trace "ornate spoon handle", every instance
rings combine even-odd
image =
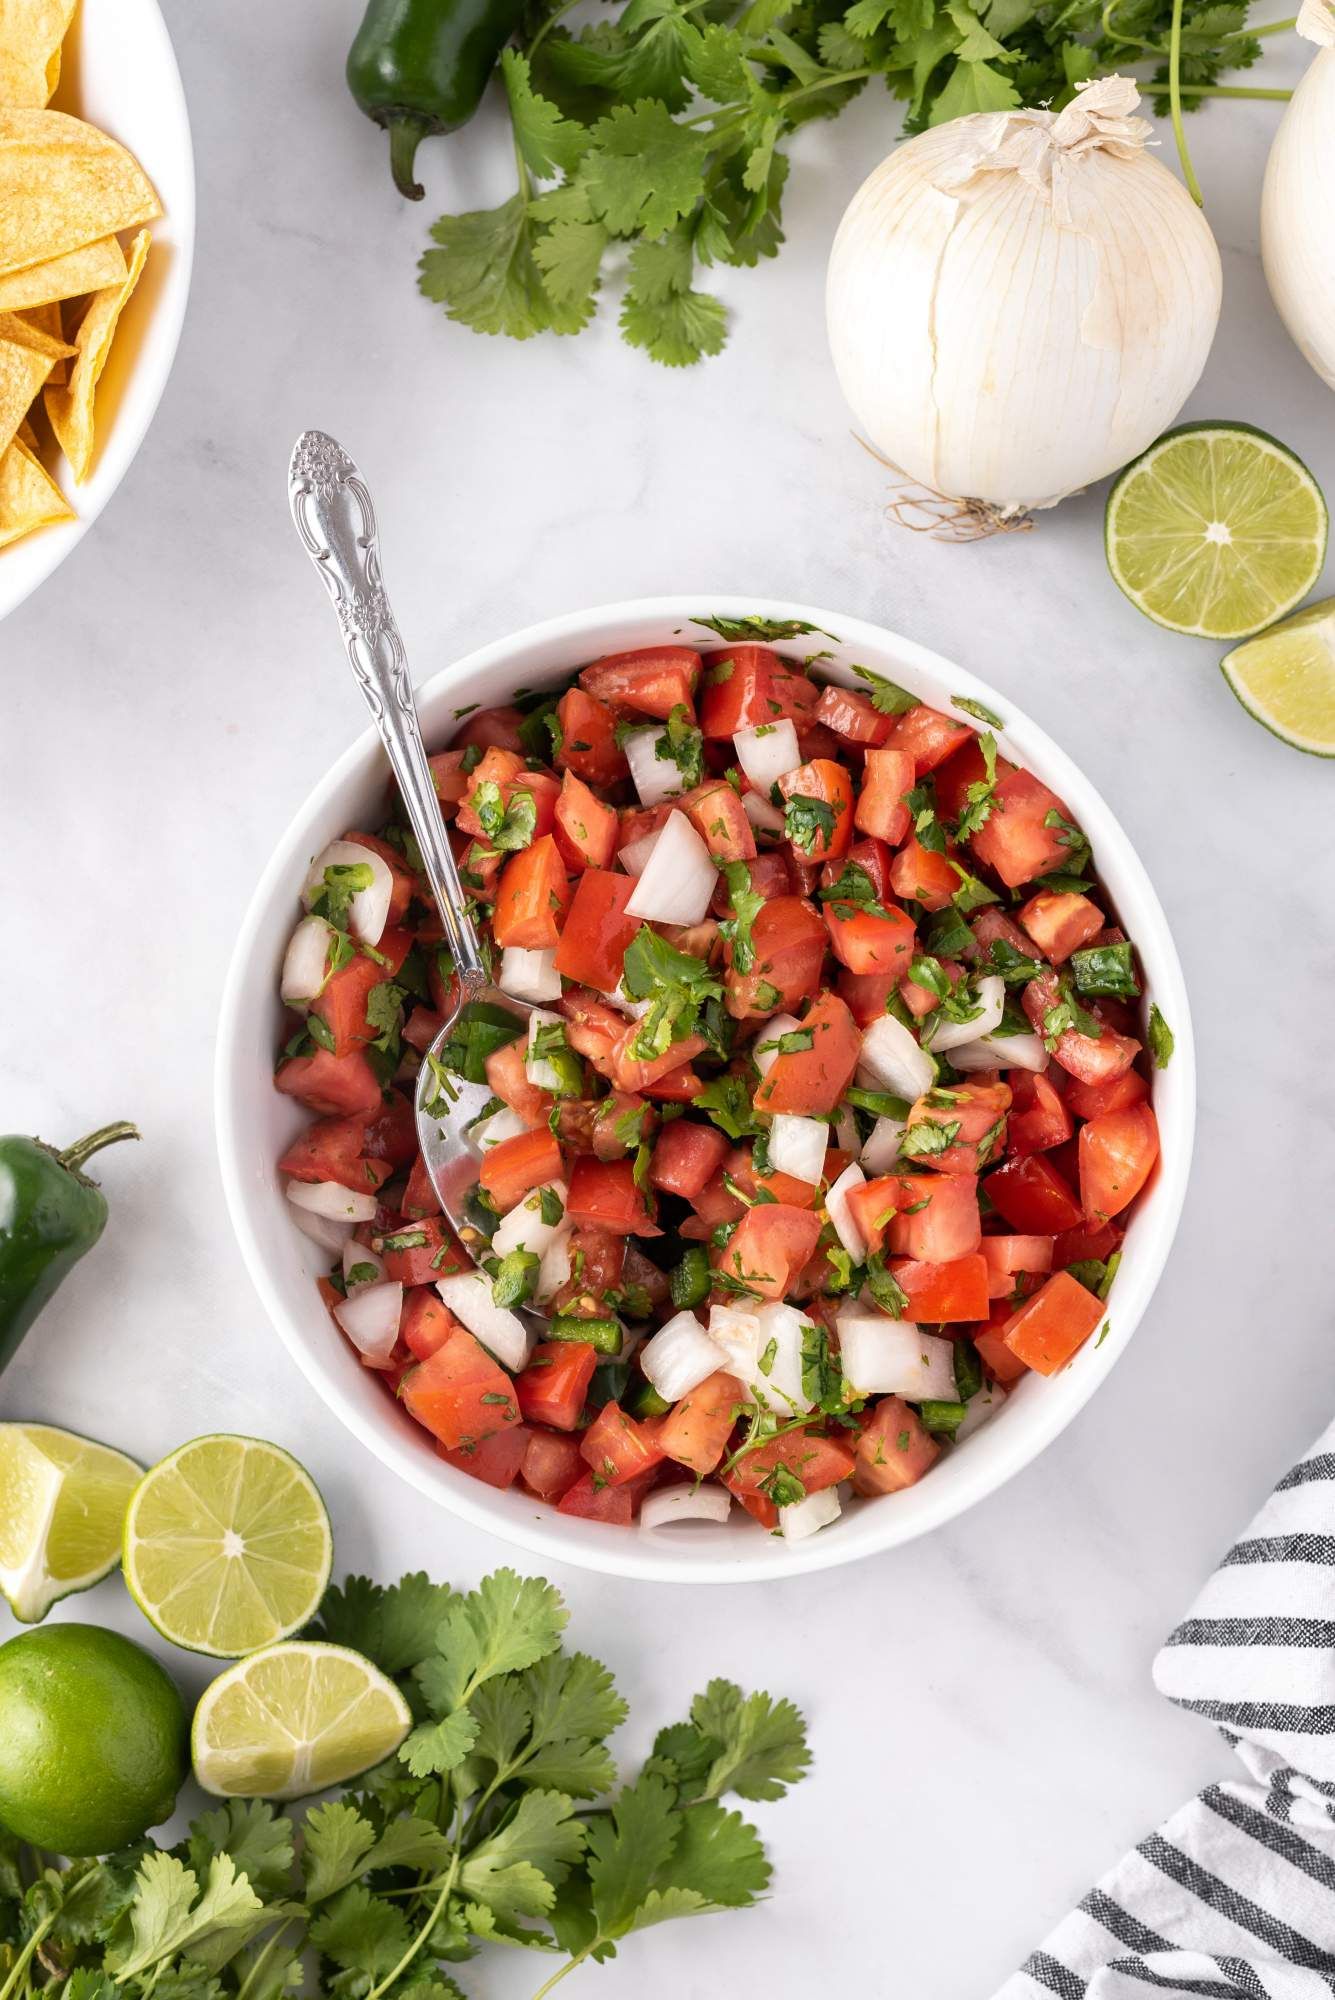
[[[475,933],[445,829],[421,734],[403,643],[383,585],[377,524],[370,493],[357,466],[332,436],[310,430],[297,439],[289,468],[289,500],[296,529],[327,589],[337,615],[348,659],[377,727],[407,811],[465,993],[488,985]]]

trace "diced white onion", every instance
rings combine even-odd
[[[748,790],[742,794],[742,805],[754,831],[782,834],[785,824],[784,813],[759,792]]]
[[[846,1382],[859,1394],[898,1394],[910,1400],[956,1400],[953,1342],[921,1331],[915,1324],[853,1309],[838,1316],[840,1356]]]
[[[307,1007],[322,993],[326,980],[326,967],[334,932],[323,917],[308,915],[298,923],[285,953],[280,982],[280,996],[285,1005],[298,1009]]]
[[[801,1312],[781,1301],[767,1303],[757,1314],[758,1356],[755,1370],[746,1384],[760,1403],[779,1413],[804,1412],[812,1408],[813,1400],[804,1390],[802,1352],[804,1330],[811,1325]]]
[[[777,1041],[783,1035],[799,1029],[801,1025],[793,1015],[784,1013],[776,1015],[762,1022],[752,1050],[756,1065],[763,1078],[777,1059],[778,1054]]]
[[[973,994],[973,1001],[982,1011],[966,1023],[932,1017],[930,1048],[935,1052],[953,1049],[973,1042],[991,1033],[1001,1024],[1005,1003],[1005,988],[1002,979],[995,975],[986,975],[977,981]]]
[[[534,1296],[535,1303],[544,1304],[550,1301],[570,1279],[571,1273],[570,1245],[574,1226],[565,1222],[555,1233],[543,1253]]]
[[[564,1223],[567,1189],[563,1182],[555,1181],[526,1195],[500,1222],[491,1240],[491,1252],[500,1258],[515,1249],[523,1249],[541,1258]],[[559,1204],[558,1219],[552,1223],[543,1222],[541,1210],[543,1195],[554,1196]]]
[[[711,1308],[708,1324],[708,1335],[724,1353],[726,1370],[746,1384],[751,1380],[760,1350],[759,1323],[756,1311],[736,1307],[716,1305]]]
[[[360,1287],[335,1307],[333,1316],[357,1349],[371,1362],[382,1362],[388,1359],[396,1344],[403,1299],[403,1284],[396,1281]]]
[[[795,1541],[805,1539],[839,1518],[842,1509],[836,1487],[827,1487],[779,1510],[780,1529],[786,1541]]]
[[[527,1364],[533,1343],[532,1337],[517,1314],[493,1303],[491,1280],[479,1272],[451,1274],[437,1281],[438,1293],[449,1310],[501,1364],[513,1373],[522,1370]]]
[[[657,826],[651,831],[627,843],[618,850],[617,858],[626,873],[639,877],[643,872],[649,858],[658,841],[662,828]]]
[[[982,1040],[972,1041],[953,1050],[950,1057],[952,1065],[962,1072],[1004,1068],[1021,1068],[1037,1073],[1047,1069],[1050,1054],[1038,1035],[1021,1033],[1014,1035],[993,1034]]]
[[[639,1000],[632,999],[626,992],[622,983],[617,988],[611,991],[604,989],[593,989],[611,1006],[631,1018],[640,1019],[651,1010],[654,1003],[651,999]]]
[[[502,1105],[498,1109],[477,1121],[467,1129],[469,1142],[479,1153],[485,1151],[507,1139],[519,1136],[529,1129],[515,1111],[507,1105]]]
[[[854,1261],[860,1264],[867,1255],[868,1241],[853,1216],[848,1203],[848,1195],[854,1189],[865,1185],[866,1176],[858,1163],[851,1163],[837,1178],[827,1193],[826,1206],[831,1222],[843,1248]]]
[[[965,1439],[979,1429],[999,1410],[1006,1400],[1006,1391],[998,1384],[985,1383],[966,1404],[966,1414],[954,1434],[957,1443]]]
[[[350,1237],[343,1245],[342,1266],[344,1278],[348,1285],[348,1296],[354,1296],[356,1292],[383,1281],[385,1276],[385,1267],[383,1257],[370,1247]],[[373,1274],[354,1283],[351,1279],[351,1272],[358,1267],[369,1267]]]
[[[693,1313],[683,1310],[676,1314],[647,1341],[639,1353],[639,1364],[645,1376],[664,1399],[673,1404],[712,1374],[725,1367],[727,1357],[707,1333]]]
[[[624,738],[623,747],[641,804],[646,807],[652,807],[672,797],[680,796],[684,788],[681,770],[673,757],[658,757],[657,747],[664,736],[664,727],[658,726],[629,731]]]
[[[718,877],[715,862],[703,840],[685,815],[674,810],[666,820],[653,851],[626,906],[626,915],[646,921],[682,925],[700,922],[706,915]]]
[[[829,1143],[842,1150],[857,1151],[859,1144],[859,1136],[856,1118],[851,1107],[842,1103],[829,1128]]]
[[[868,1175],[875,1178],[890,1172],[899,1159],[906,1121],[890,1116],[879,1116],[861,1149],[860,1159]]]
[[[376,1214],[378,1203],[375,1195],[349,1189],[338,1183],[330,1181],[312,1183],[290,1180],[286,1190],[288,1200],[296,1207],[332,1220],[354,1223],[372,1220]]]
[[[875,1019],[864,1032],[857,1079],[865,1086],[885,1090],[913,1102],[931,1088],[936,1076],[936,1066],[932,1058],[919,1044],[912,1032],[892,1015],[886,1014]]]
[[[556,948],[536,950],[515,946],[508,946],[503,949],[498,984],[501,990],[517,998],[536,1003],[560,999],[562,990],[561,976],[555,966]]]
[[[825,1121],[788,1114],[775,1114],[770,1128],[768,1153],[771,1169],[789,1175],[814,1187],[821,1180],[830,1129]]]
[[[731,1495],[726,1488],[716,1483],[685,1482],[658,1488],[645,1497],[640,1509],[640,1524],[647,1529],[661,1528],[679,1521],[699,1519],[719,1524],[727,1520],[731,1506]]]
[[[533,1050],[538,1033],[545,1026],[553,1024],[564,1026],[561,1016],[535,1007],[530,1013],[529,1020],[525,1069],[527,1080],[536,1088],[559,1092],[562,1081],[560,1073],[548,1057],[534,1055]]]
[[[352,936],[364,943],[376,946],[384,932],[393,891],[393,877],[388,865],[379,854],[354,842],[339,840],[326,847],[313,863],[303,884],[302,899],[307,910],[325,887],[326,868],[365,865],[371,868],[372,880],[369,886],[353,895],[348,906],[348,927]]]
[[[354,1229],[354,1224],[349,1221],[335,1220],[294,1205],[291,1209],[291,1218],[299,1230],[325,1250],[335,1254],[340,1253]]]
[[[750,783],[760,792],[767,795],[772,785],[803,762],[795,727],[790,719],[784,718],[767,725],[744,728],[734,733],[733,740],[738,764]]]

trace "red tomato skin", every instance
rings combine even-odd
[[[864,835],[850,844],[846,857],[824,864],[820,876],[821,891],[835,888],[849,864],[856,864],[869,878],[877,901],[884,905],[890,901],[890,870],[893,853],[884,840]]]
[[[977,914],[970,926],[977,948],[976,955],[985,967],[992,964],[990,948],[995,941],[1002,940],[1024,957],[1032,957],[1032,944],[1016,923],[996,906],[988,906]]]
[[[703,1477],[716,1470],[736,1421],[734,1411],[747,1400],[741,1382],[725,1371],[717,1371],[678,1401],[663,1419],[658,1439],[665,1455]]]
[[[405,1022],[402,1032],[403,1041],[421,1053],[425,1053],[445,1025],[446,1015],[426,1006],[419,1005],[414,1007]]]
[[[408,1220],[417,1220],[440,1215],[442,1211],[440,1201],[423,1156],[419,1155],[413,1164],[402,1202],[402,1213]]]
[[[1070,820],[1063,801],[1029,772],[1018,768],[998,783],[993,798],[993,810],[982,827],[969,837],[973,855],[996,873],[1008,887],[1016,887],[1063,865],[1067,850],[1060,837],[1062,827],[1045,825],[1046,816],[1053,811]]]
[[[1156,1117],[1148,1102],[1140,1102],[1120,1110],[1109,1112],[1084,1124],[1079,1133],[1079,1179],[1083,1211],[1090,1220],[1099,1224],[1124,1211],[1144,1187],[1159,1156],[1159,1135]]]
[[[968,792],[970,785],[987,783],[987,771],[978,736],[971,734],[970,738],[948,757],[935,771],[934,784],[938,815],[944,822],[952,823],[958,820],[968,805]],[[1017,768],[999,755],[994,763],[996,776],[999,780]]]
[[[568,869],[577,873],[589,868],[610,869],[616,850],[618,823],[615,809],[605,804],[574,771],[566,770],[555,809],[553,834],[563,861]]]
[[[983,1242],[975,1175],[929,1175],[899,1176],[901,1196],[888,1233],[890,1251],[919,1263],[948,1263],[979,1250]]]
[[[454,811],[472,786],[472,776],[463,769],[464,753],[462,749],[451,749],[429,756],[428,761],[437,798],[442,808],[442,816],[448,819],[454,816]]]
[[[820,827],[814,830],[811,849],[801,849],[801,860],[813,864],[840,857],[847,852],[853,834],[853,790],[851,780],[841,765],[827,758],[816,758],[799,766],[778,779],[780,791],[788,801],[796,797],[812,798],[829,806],[834,814],[833,826],[828,835]]]
[[[1121,1247],[1124,1231],[1114,1223],[1104,1223],[1096,1226],[1083,1222],[1078,1226],[1054,1237],[1053,1266],[1055,1270],[1065,1269],[1071,1264],[1091,1260],[1106,1261]]]
[[[553,1094],[534,1086],[528,1079],[525,1067],[525,1039],[521,1037],[495,1050],[485,1059],[485,1070],[488,1087],[533,1130],[546,1126],[554,1101]]]
[[[562,1495],[557,1504],[557,1511],[569,1516],[620,1526],[628,1526],[633,1522],[636,1497],[631,1485],[615,1486],[597,1482],[592,1471],[586,1469]]]
[[[364,1158],[367,1124],[363,1116],[351,1117],[326,1117],[305,1128],[279,1160],[278,1169],[292,1179],[309,1183],[328,1181],[359,1191],[373,1191],[380,1183],[367,1169],[368,1162]],[[380,1175],[380,1181],[388,1177],[387,1171]]]
[[[914,763],[915,775],[920,776],[937,768],[975,733],[970,727],[923,704],[919,704],[895,720],[889,739],[890,746],[910,754]]]
[[[916,949],[916,929],[907,912],[893,905],[879,915],[848,905],[827,901],[823,907],[833,955],[855,976],[879,976],[884,974],[897,978],[906,971]],[[851,916],[840,915],[841,910],[852,910]]]
[[[519,1407],[525,1419],[561,1431],[573,1431],[579,1422],[598,1357],[595,1348],[587,1342],[557,1341],[537,1344],[526,1368],[514,1378]]]
[[[823,921],[810,902],[802,897],[781,893],[765,903],[752,924],[753,963],[744,974],[733,968],[734,947],[730,940],[725,946],[725,1003],[728,1013],[736,1019],[761,1017],[780,1011],[793,1011],[818,991],[827,945],[827,935]]]
[[[720,861],[747,861],[758,857],[755,834],[739,797],[726,782],[703,786],[685,807],[688,816],[713,856]]]
[[[365,1139],[365,1150],[374,1157],[386,1160],[395,1168],[409,1164],[417,1155],[416,1121],[413,1105],[400,1089],[392,1089],[385,1093],[377,1115],[368,1123]]]
[[[1007,1151],[1014,1158],[1050,1150],[1070,1140],[1074,1128],[1070,1110],[1053,1082],[1043,1073],[1012,1071],[1013,1104],[1008,1119],[1006,1139]]]
[[[749,879],[749,887],[767,903],[790,894],[788,874],[784,856],[776,852],[766,852],[744,862]],[[719,917],[727,917],[731,911],[731,897],[726,879],[721,874],[710,904],[712,913]]]
[[[1047,1274],[1052,1270],[1054,1237],[1040,1235],[997,1235],[983,1237],[979,1247],[988,1267],[989,1281],[989,1296],[993,1299],[1010,1297],[1015,1289],[1016,1278],[1022,1274]]]
[[[835,988],[848,1007],[857,1026],[863,1030],[885,1012],[887,999],[900,985],[899,973],[854,974],[844,968],[839,971]]]
[[[859,832],[882,841],[890,847],[897,847],[907,834],[910,826],[910,812],[903,798],[914,784],[914,760],[908,752],[890,747],[868,749],[865,760],[863,780],[855,810],[855,825]]]
[[[755,1092],[754,1103],[758,1111],[810,1116],[836,1111],[853,1076],[861,1053],[861,1036],[847,1006],[837,994],[824,992],[811,1007],[801,1027],[811,1030],[812,1042],[810,1048],[777,1056]]]
[[[853,744],[875,747],[884,744],[892,728],[892,718],[880,714],[865,696],[831,683],[822,689],[814,711],[814,720]]]
[[[519,1475],[531,1436],[523,1424],[517,1424],[469,1447],[451,1450],[438,1443],[437,1454],[456,1469],[498,1490],[509,1489]]]
[[[944,1263],[928,1263],[907,1259],[890,1261],[890,1272],[908,1296],[908,1305],[902,1317],[915,1322],[940,1323],[985,1320],[988,1314],[987,1267],[981,1254],[976,1252]]]
[[[974,1343],[990,1379],[1008,1387],[1029,1372],[1028,1364],[1013,1353],[1006,1344],[1001,1327],[990,1326],[975,1333],[973,1337]],[[1010,1310],[1008,1306],[1006,1310],[1009,1318]]]
[[[1007,1161],[987,1175],[983,1184],[995,1209],[1014,1230],[1026,1234],[1057,1234],[1080,1226],[1084,1214],[1068,1182],[1042,1153]]]
[[[460,724],[452,739],[452,749],[459,750],[475,744],[484,748],[500,747],[522,755],[524,745],[518,731],[524,720],[522,712],[513,706],[500,706],[479,709]]]
[[[780,1465],[797,1476],[809,1494],[821,1491],[853,1476],[855,1465],[855,1453],[844,1444],[811,1432],[793,1432],[746,1454],[726,1476],[724,1483],[736,1495],[762,1492],[766,1482]]]
[[[1105,1305],[1066,1271],[1055,1273],[1006,1323],[1003,1338],[1009,1351],[1037,1372],[1048,1377],[1060,1371],[1105,1318]]]
[[[813,1254],[821,1227],[820,1217],[811,1210],[784,1203],[761,1203],[747,1210],[728,1244],[716,1254],[716,1268],[743,1280],[765,1299],[781,1300],[786,1296],[791,1281]]]
[[[573,892],[553,837],[547,834],[511,857],[500,874],[492,923],[494,939],[499,946],[515,945],[530,949],[545,949],[558,945]]]
[[[640,921],[624,914],[637,884],[633,877],[590,866],[579,876],[556,948],[556,969],[566,977],[605,992],[614,991],[623,973],[625,951],[640,929]]]
[[[922,1155],[922,1165],[938,1173],[975,1175],[991,1160],[999,1157],[1005,1141],[1006,1124],[1012,1099],[1010,1085],[978,1075],[971,1083],[953,1087],[948,1094],[954,1101],[947,1105],[933,1105],[931,1093],[916,1102],[909,1113],[906,1134],[928,1124],[939,1127],[958,1126],[958,1133],[944,1151]]]
[[[479,1170],[479,1182],[493,1198],[502,1214],[506,1213],[534,1189],[561,1178],[562,1162],[559,1145],[550,1130],[541,1127],[502,1141],[484,1153]]]
[[[416,1360],[424,1361],[437,1351],[459,1324],[444,1305],[434,1285],[409,1288],[405,1293],[399,1331],[399,1338]]]
[[[704,654],[698,718],[706,740],[730,739],[740,728],[763,726],[784,718],[794,720],[799,730],[813,718],[820,694],[808,677],[766,645],[744,643]]]
[[[1105,1024],[1097,1038],[1072,1029],[1063,1030],[1057,1037],[1053,1057],[1056,1063],[1082,1082],[1094,1084],[1111,1081],[1129,1069],[1140,1052],[1140,1042]],[[1036,1033],[1043,1036],[1045,1016],[1061,999],[1056,974],[1046,972],[1030,981],[1023,989],[1022,1006]]]
[[[1043,891],[1031,899],[1018,912],[1019,921],[1041,956],[1054,965],[1064,963],[1073,952],[1089,944],[1103,927],[1103,914],[1087,897],[1077,893]]]
[[[597,1479],[608,1485],[619,1486],[651,1470],[662,1462],[665,1455],[653,1429],[624,1412],[616,1401],[607,1402],[581,1437],[580,1452]]]
[[[665,1126],[657,1139],[651,1161],[648,1178],[653,1186],[693,1202],[719,1169],[730,1148],[728,1138],[717,1127],[697,1124],[682,1117]]]
[[[521,1421],[511,1380],[469,1332],[458,1327],[431,1356],[403,1376],[400,1395],[407,1410],[449,1450],[457,1450],[469,1443],[476,1443]]]
[[[385,980],[385,970],[369,957],[359,954],[327,979],[322,992],[311,1007],[311,1013],[324,1021],[333,1042],[332,1054],[342,1057],[372,1041],[379,1031],[367,1021],[367,1005],[371,991]]]
[[[521,1471],[522,1482],[540,1498],[555,1504],[586,1473],[577,1438],[535,1428],[530,1432]]]
[[[590,1155],[581,1155],[574,1162],[569,1175],[566,1213],[572,1221],[591,1222],[614,1231],[643,1235],[659,1233],[653,1226],[652,1198],[634,1182],[634,1165],[628,1158],[604,1163]]]
[[[607,656],[582,669],[580,686],[597,700],[666,721],[675,706],[685,706],[694,720],[694,695],[701,671],[701,655],[693,648],[671,645],[637,649]]]
[[[275,1086],[281,1093],[291,1095],[315,1111],[327,1115],[372,1117],[380,1109],[381,1087],[364,1054],[359,1049],[339,1058],[318,1047],[311,1055],[291,1057],[281,1063],[274,1077]]]
[[[1137,1070],[1129,1069],[1104,1083],[1086,1083],[1073,1079],[1067,1088],[1065,1101],[1072,1112],[1082,1120],[1091,1120],[1113,1111],[1124,1110],[1147,1099],[1150,1090],[1146,1078]]]
[[[557,715],[564,742],[554,759],[559,768],[571,771],[595,789],[610,788],[629,775],[629,765],[615,738],[616,716],[612,709],[577,686],[568,691],[558,704]]]
[[[634,1093],[642,1093],[675,1101],[688,1101],[698,1092],[699,1081],[689,1069],[690,1060],[707,1046],[702,1036],[693,1034],[672,1044],[659,1057],[637,1058],[632,1050],[640,1032],[640,1023],[632,1022],[623,1031],[612,1051],[610,1069],[611,1079],[618,1088]],[[688,1072],[677,1087],[672,1081],[684,1067]]]
[[[935,1464],[941,1449],[924,1429],[916,1413],[899,1397],[890,1395],[878,1402],[858,1440],[855,1454],[854,1489],[866,1498],[902,1490],[916,1483]]]
[[[891,883],[894,894],[906,900],[915,900],[930,912],[938,911],[947,905],[960,885],[960,878],[947,856],[924,847],[911,833],[895,856],[891,871]]]
[[[400,1249],[387,1249],[383,1252],[386,1278],[410,1286],[430,1285],[443,1276],[472,1270],[473,1266],[447,1221],[438,1216],[409,1223],[404,1231],[390,1231],[390,1235],[410,1232],[424,1237],[424,1242]]]

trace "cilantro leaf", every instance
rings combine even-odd
[[[646,100],[634,105],[619,105],[593,128],[592,149],[584,162],[583,175],[593,213],[616,235],[641,234],[649,238],[660,236],[689,211],[704,192],[707,140],[695,130],[676,124],[664,103]]]
[[[587,129],[575,120],[564,117],[557,107],[535,90],[528,58],[516,48],[506,47],[500,56],[500,69],[509,104],[516,143],[529,169],[540,178],[552,178],[557,172],[574,173],[590,141]]]
[[[767,1889],[772,1871],[757,1833],[737,1813],[710,1802],[679,1815],[679,1833],[674,1849],[659,1878],[665,1894],[684,1891],[699,1899],[700,1909],[746,1907]]]
[[[739,973],[749,972],[754,964],[755,954],[752,932],[755,919],[764,907],[765,898],[753,889],[750,871],[744,861],[728,861],[723,864],[722,871],[728,887],[732,917],[720,922],[720,932],[730,945],[732,968]]]
[[[572,1816],[576,1808],[571,1797],[547,1789],[526,1792],[519,1800],[513,1815],[472,1852],[459,1873],[461,1891],[494,1911],[502,1919],[541,1915],[551,1908],[556,1889],[585,1850],[585,1826]]]
[[[1175,1037],[1155,1002],[1150,1007],[1148,1026],[1148,1042],[1154,1068],[1161,1069],[1166,1068],[1175,1050]]]
[[[322,1602],[312,1635],[366,1654],[385,1673],[397,1677],[432,1654],[440,1624],[454,1595],[448,1586],[432,1583],[423,1571],[406,1574],[395,1586],[382,1587],[361,1576],[348,1576],[341,1586],[331,1585]]]
[[[764,1129],[754,1112],[753,1103],[754,1086],[748,1084],[745,1078],[730,1072],[711,1079],[692,1099],[692,1110],[702,1111],[734,1141],[757,1134]]]
[[[344,1889],[314,1920],[310,1928],[311,1941],[321,1953],[344,1971],[365,1975],[367,1982],[379,1980],[393,1972],[410,1946],[411,1936],[406,1918],[397,1906],[378,1898],[365,1885],[357,1884]]]
[[[809,858],[815,853],[818,840],[823,851],[828,848],[833,838],[836,820],[833,807],[825,800],[802,794],[793,794],[786,799],[784,826],[785,836]]]
[[[139,1865],[128,1915],[129,1936],[119,1940],[106,1954],[107,1970],[122,1984],[185,1952],[199,1960],[208,1946],[228,1937],[238,1946],[264,1908],[258,1896],[227,1853],[212,1856],[201,1886],[194,1872],[173,1854],[157,1851],[146,1855]]]
[[[632,1055],[647,1060],[660,1055],[695,1031],[701,1008],[710,999],[722,998],[722,985],[711,973],[706,962],[678,950],[644,923],[624,955],[622,983],[630,999],[652,1001],[631,1046]]]
[[[203,1878],[213,1857],[225,1851],[258,1894],[267,1897],[286,1893],[294,1855],[293,1826],[289,1818],[279,1817],[272,1805],[259,1799],[231,1799],[193,1820],[187,1839],[187,1860],[197,1877]],[[308,1816],[303,1831],[308,1837],[310,1821]]]
[[[810,635],[834,638],[813,625],[796,620],[774,620],[755,615],[737,617],[704,615],[693,615],[691,622],[713,631],[726,642],[769,642]]]
[[[569,1616],[556,1589],[538,1578],[520,1578],[514,1571],[504,1568],[483,1579],[474,1592],[453,1598],[437,1633],[437,1650],[416,1669],[416,1678],[432,1712],[438,1716],[461,1707],[476,1688],[495,1675],[527,1668],[556,1649]]]
[[[921,705],[920,700],[899,685],[861,665],[853,665],[850,670],[870,688],[870,697],[873,707],[880,713],[893,716],[902,715]]]
[[[622,1791],[607,1817],[592,1820],[587,1831],[592,1910],[600,1936],[611,1940],[625,1935],[635,1926],[636,1912],[649,1896],[659,1872],[668,1862],[677,1838],[679,1824],[674,1792],[662,1778],[648,1773]]]
[[[1006,727],[1004,720],[982,703],[969,697],[953,696],[951,700],[953,706],[994,729],[1002,729]]]
[[[776,1800],[805,1775],[810,1759],[803,1718],[788,1700],[775,1701],[765,1692],[744,1696],[740,1687],[717,1678],[693,1701],[690,1713],[694,1725],[721,1745],[699,1797],[714,1800],[731,1791],[748,1800]]]

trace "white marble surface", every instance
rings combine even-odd
[[[816,1772],[792,1799],[761,1811],[779,1872],[765,1911],[654,1932],[577,1990],[797,1995],[812,1979],[920,2000],[981,2000],[1102,1867],[1228,1757],[1206,1728],[1165,1708],[1147,1682],[1154,1646],[1262,1490],[1330,1412],[1331,1291],[1315,1255],[1334,1207],[1330,766],[1292,754],[1249,722],[1220,679],[1213,648],[1158,633],[1121,600],[1103,568],[1100,491],[1068,504],[1031,534],[958,550],[907,538],[884,522],[885,475],[853,442],[825,357],[820,308],[824,251],[845,198],[886,147],[894,113],[880,97],[801,141],[782,258],[723,281],[739,312],[725,357],[688,374],[658,371],[602,327],[574,342],[488,342],[449,326],[414,293],[414,262],[430,215],[506,193],[506,149],[495,125],[426,151],[430,202],[412,210],[391,196],[377,137],[344,98],[340,70],[359,0],[168,4],[197,133],[201,220],[194,299],[177,368],[144,451],[94,534],[0,633],[0,770],[8,931],[0,1126],[63,1137],[124,1113],[142,1122],[144,1147],[105,1162],[114,1223],[0,1382],[0,1416],[50,1417],[151,1458],[207,1427],[265,1433],[296,1450],[330,1497],[341,1567],[475,1578],[508,1551],[432,1510],[345,1437],[284,1355],[241,1269],[221,1202],[209,1113],[215,1003],[236,924],[273,837],[362,718],[286,516],[282,474],[293,435],[309,423],[335,429],[362,459],[381,498],[390,580],[419,676],[475,643],[556,609],[678,587],[795,595],[892,624],[975,668],[1029,709],[1080,761],[1124,816],[1176,925],[1200,1038],[1201,1106],[1195,1175],[1177,1248],[1137,1340],[1104,1391],[1038,1465],[949,1532],[859,1568],[724,1596],[564,1575],[581,1643],[612,1661],[635,1706],[627,1754],[715,1672],[794,1695],[811,1718]],[[1191,414],[1246,418],[1289,440],[1335,493],[1335,405],[1287,343],[1261,283],[1254,214],[1274,105],[1216,106],[1191,128],[1227,272],[1224,323]],[[142,1628],[115,1581],[61,1611]],[[537,1982],[509,1959],[473,1976],[471,1992],[516,2000]]]

